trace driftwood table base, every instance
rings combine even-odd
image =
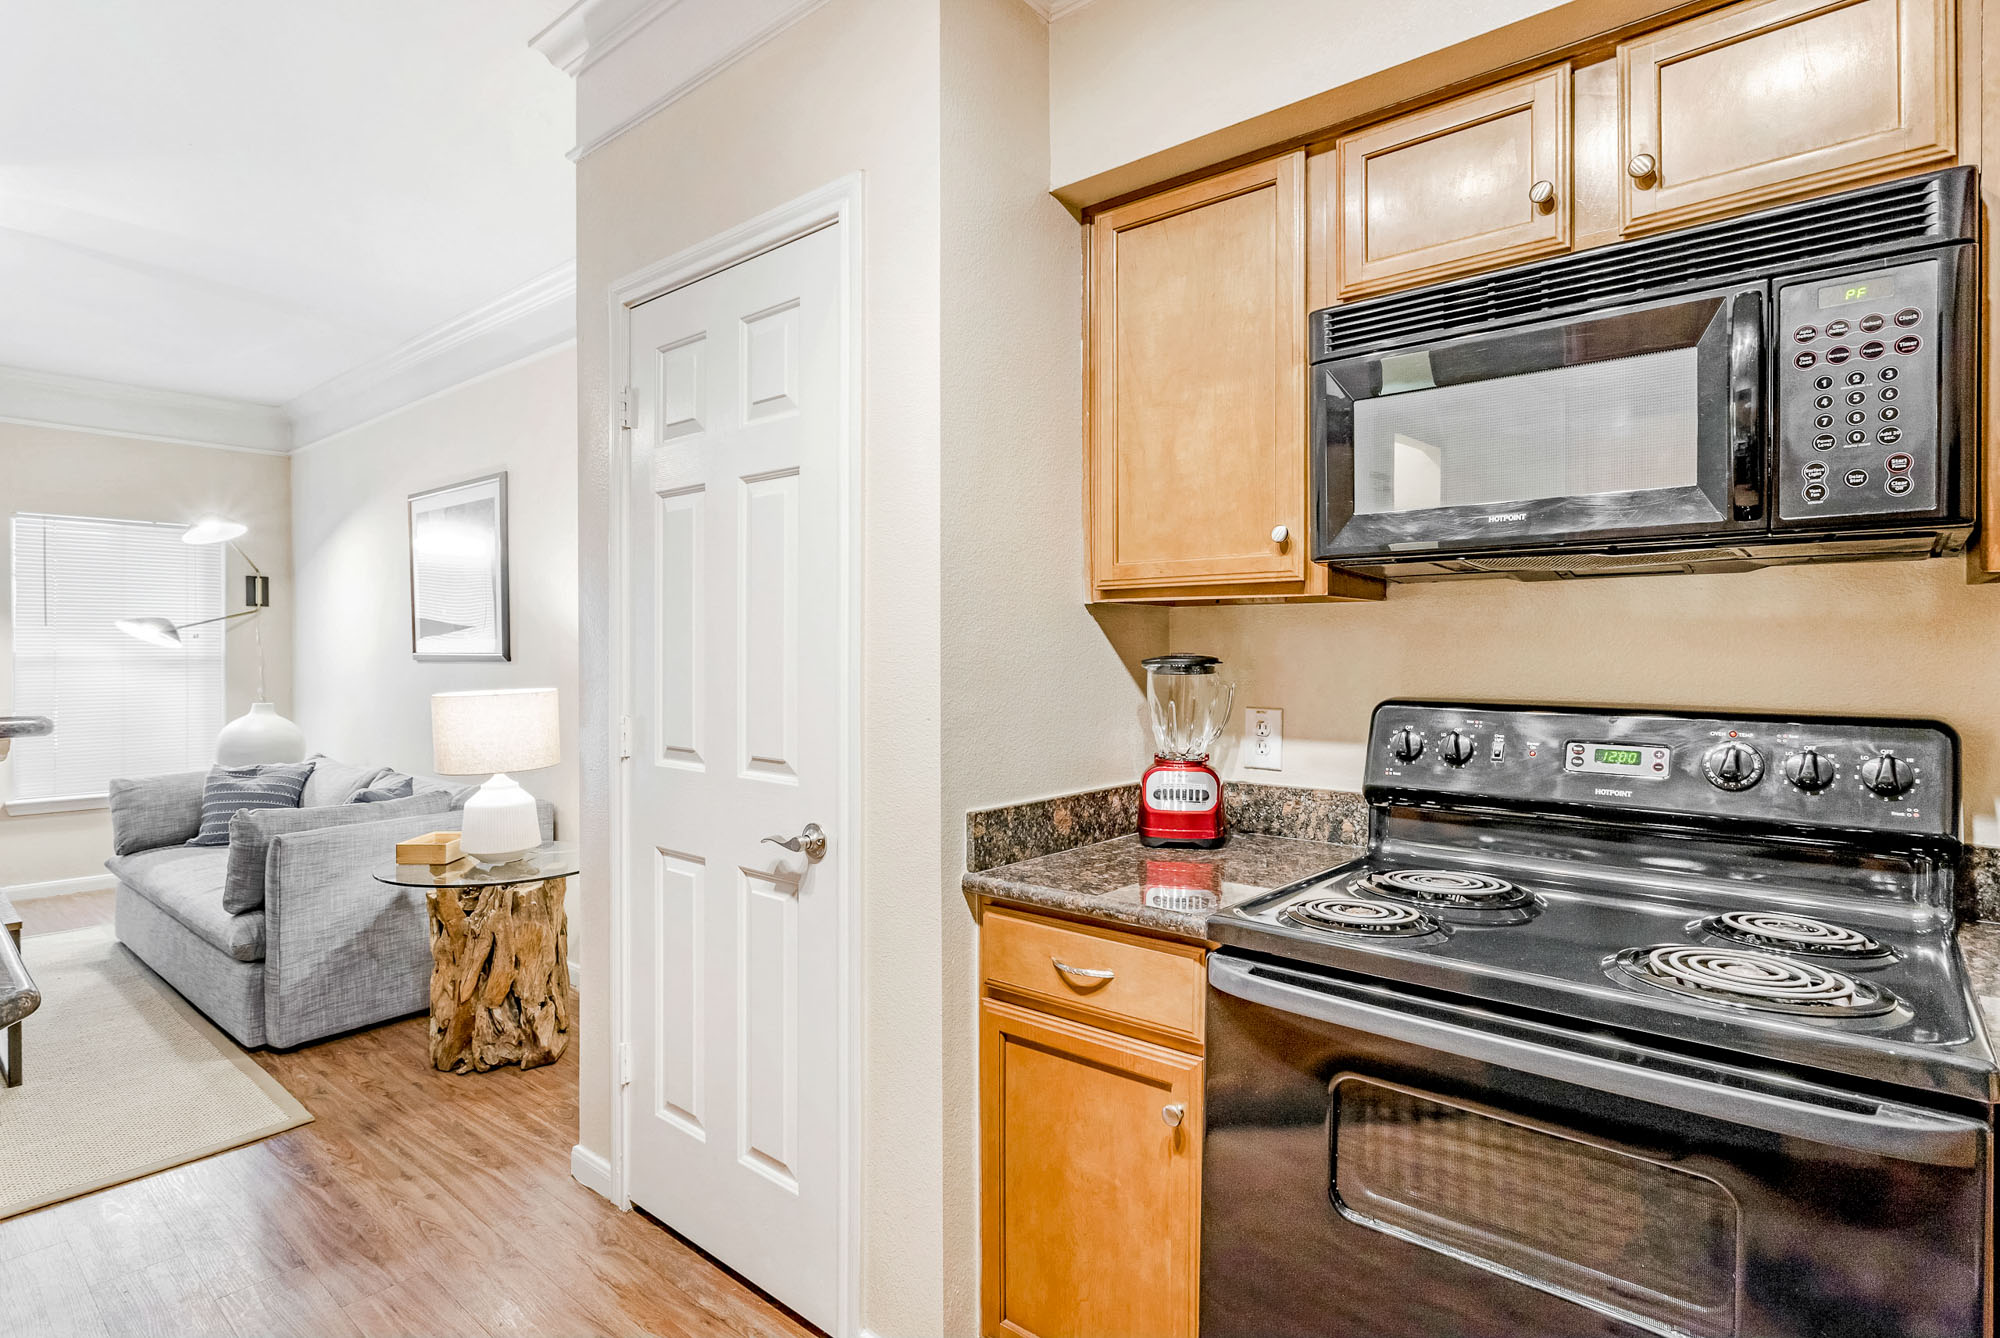
[[[525,1069],[553,1063],[564,1053],[569,1040],[567,938],[564,908],[565,878],[428,892],[433,966],[430,991],[430,1052],[435,1069],[462,1073],[515,1065]]]

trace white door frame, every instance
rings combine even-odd
[[[860,898],[861,737],[862,263],[862,175],[854,173],[618,280],[609,290],[611,411],[608,415],[610,509],[609,546],[612,709],[610,713],[610,899],[611,1103],[610,1198],[629,1210],[629,1091],[631,883],[625,848],[630,787],[622,724],[631,715],[628,514],[631,434],[621,426],[615,390],[629,378],[632,308],[829,226],[842,227],[840,418],[839,432],[841,644],[833,661],[841,668],[840,801],[826,826],[830,856],[840,873],[838,980],[840,1165],[838,1169],[840,1290],[836,1338],[860,1334],[861,1258],[860,1184],[864,1050]]]

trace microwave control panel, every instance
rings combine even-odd
[[[1939,372],[1943,337],[1940,261],[1925,259],[1780,284],[1773,341],[1777,368],[1777,520],[1796,523],[1825,518],[1930,513],[1940,505]]]

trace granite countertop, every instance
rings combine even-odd
[[[1197,939],[1205,937],[1209,914],[1320,874],[1364,854],[1360,846],[1251,834],[1236,834],[1217,851],[1145,848],[1131,835],[965,874],[962,886],[967,894]]]
[[[1990,1038],[2000,1043],[2000,923],[1978,922],[1960,925],[1957,937],[1973,992],[1977,996]]]

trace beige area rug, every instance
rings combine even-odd
[[[22,953],[44,1001],[25,1021],[22,1086],[0,1089],[0,1218],[166,1169],[306,1123],[313,1117],[290,1093],[115,940],[109,925],[25,938]]]

